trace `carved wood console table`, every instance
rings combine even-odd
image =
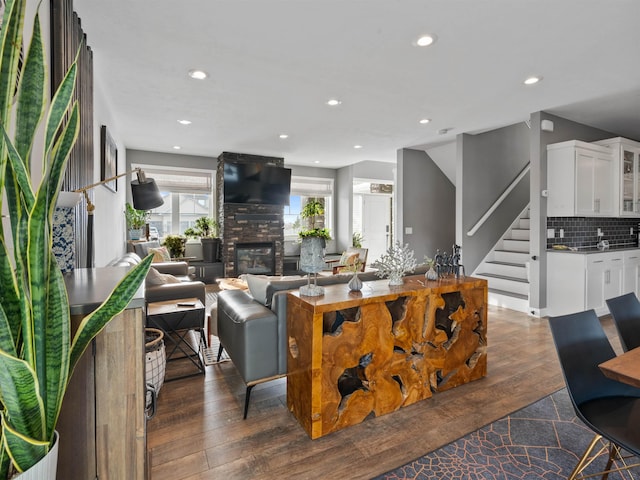
[[[446,390],[485,376],[487,369],[486,341],[487,319],[487,281],[474,278],[425,281],[424,276],[406,277],[404,285],[390,288],[387,280],[367,282],[361,292],[350,292],[345,284],[325,286],[325,294],[320,297],[301,296],[298,292],[289,293],[287,310],[288,350],[287,403],[290,410],[312,439],[361,422],[371,415],[380,416],[429,397],[435,392]]]

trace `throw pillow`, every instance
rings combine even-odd
[[[147,275],[145,282],[147,286],[169,284],[170,283],[180,283],[180,280],[174,276],[169,274],[163,274],[159,272],[156,268],[151,267]]]
[[[148,249],[149,254],[153,254],[153,258],[152,262],[155,263],[163,262],[167,262],[172,261],[167,247],[163,246],[162,247],[152,248]]]
[[[264,275],[259,275],[247,274],[245,279],[249,289],[251,296],[257,301],[263,305],[267,305],[267,296],[266,294],[267,288],[271,280],[271,277]]]
[[[350,266],[355,264],[359,257],[359,253],[355,253],[348,256],[347,257],[343,265],[345,265]]]

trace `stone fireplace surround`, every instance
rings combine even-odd
[[[227,152],[223,152],[218,158],[216,177],[218,216],[222,241],[222,259],[224,266],[224,277],[237,277],[235,245],[239,243],[273,243],[275,252],[275,275],[282,275],[284,254],[284,207],[280,205],[242,204],[224,203],[224,192],[223,175],[225,163],[264,163],[284,168],[284,158]]]

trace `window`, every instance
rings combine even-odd
[[[150,222],[150,227],[156,227],[161,238],[169,234],[182,234],[185,229],[194,225],[197,218],[204,216],[214,216],[213,180],[215,172],[198,169],[174,169],[170,167],[165,167],[134,165],[143,168],[148,178],[154,178],[160,190],[164,200],[163,205],[151,211]]]
[[[325,209],[325,226],[333,231],[333,211],[332,206],[333,184],[333,179],[324,178],[292,176],[291,183],[290,205],[284,207],[284,231],[285,239],[294,239],[298,237],[298,232],[304,225],[304,220],[299,216],[303,207],[310,198],[320,198],[324,199]]]

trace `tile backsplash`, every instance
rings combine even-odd
[[[581,249],[594,248],[600,240],[608,240],[611,248],[638,246],[638,230],[640,222],[640,218],[564,217],[547,217],[547,230],[554,229],[554,238],[547,238],[547,249],[555,245],[564,245]],[[597,237],[598,227],[602,232],[602,237]],[[560,238],[560,229],[563,229],[564,238]]]

